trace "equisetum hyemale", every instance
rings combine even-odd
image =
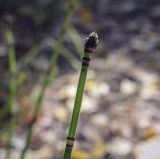
[[[98,36],[96,32],[92,32],[86,40],[84,48],[84,56],[82,61],[82,65],[80,75],[77,89],[75,101],[73,111],[70,125],[69,132],[66,143],[66,149],[65,147],[64,158],[62,159],[71,159],[71,156],[76,134],[77,125],[79,117],[81,105],[83,94],[85,84],[87,73],[88,68],[90,61],[92,53],[94,52],[98,43]]]

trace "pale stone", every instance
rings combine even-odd
[[[110,143],[108,148],[110,153],[115,155],[124,156],[130,153],[132,149],[132,145],[131,142],[125,139],[121,138],[116,138]]]
[[[131,95],[135,93],[137,89],[137,87],[136,83],[131,81],[131,80],[126,79],[122,81],[120,85],[120,90],[123,94],[127,95]]]
[[[135,151],[136,159],[160,159],[160,135],[159,137],[155,137],[138,145],[135,149]]]
[[[109,120],[107,116],[108,115],[102,114],[95,114],[97,115],[93,115],[90,120],[92,120],[90,121],[98,126],[105,126],[103,127],[107,126]]]

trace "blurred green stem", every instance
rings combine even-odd
[[[27,132],[26,141],[24,148],[21,153],[20,158],[20,159],[24,159],[28,148],[31,140],[33,128],[33,126],[37,117],[38,113],[40,109],[44,94],[47,87],[49,83],[52,73],[54,70],[56,63],[58,59],[59,54],[63,46],[64,36],[65,33],[70,23],[72,16],[75,4],[76,4],[76,0],[70,0],[69,10],[68,11],[64,20],[63,28],[62,29],[60,33],[54,48],[50,63],[49,69],[44,78],[40,92],[35,102],[35,107],[33,113],[33,122],[30,124]]]
[[[17,87],[16,72],[16,59],[15,55],[14,40],[13,33],[11,29],[7,29],[5,33],[5,37],[6,43],[8,47],[9,66],[10,78],[10,82],[9,87],[10,93],[9,98],[5,106],[5,111],[4,115],[8,116],[9,119],[13,114],[13,107],[15,100],[17,91]],[[9,121],[9,122],[7,130],[8,141],[7,142],[7,148],[6,159],[9,159],[10,157],[11,140],[12,140],[13,131],[15,123],[15,119],[14,118],[10,120]]]
[[[11,76],[10,81],[10,96],[9,101],[6,108],[8,110],[6,110],[7,112],[12,114],[13,110],[12,105],[14,103],[17,90],[16,72],[16,59],[15,55],[14,42],[13,34],[11,30],[7,30],[6,32],[5,39],[6,37],[6,42],[8,46],[9,60],[9,66],[10,78]]]
[[[79,34],[74,27],[70,27],[72,28],[68,31],[69,35],[70,36],[73,43],[81,58],[83,57],[83,44]]]
[[[53,48],[54,48],[53,43],[56,42],[54,39],[50,39],[53,41],[49,43],[42,42],[38,45],[34,46],[24,57],[20,59],[19,64],[18,62],[17,67],[18,71],[22,68],[29,64],[30,63],[40,51],[48,47]],[[78,71],[79,69],[79,62],[77,58],[65,47],[63,45],[62,51],[60,53],[69,63],[74,69]]]

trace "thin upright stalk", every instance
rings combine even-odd
[[[3,115],[5,115],[9,117],[13,115],[13,106],[15,101],[17,89],[16,69],[16,59],[15,55],[14,40],[13,33],[11,29],[7,29],[5,33],[6,45],[7,43],[8,49],[8,55],[9,63],[10,81],[9,87],[10,93],[9,98],[5,106],[5,109]],[[15,119],[13,118],[10,120],[9,121],[7,129],[7,140],[6,155],[6,159],[8,159],[10,158],[11,142],[12,137],[13,133],[13,131],[15,123]]]
[[[44,95],[46,89],[48,85],[53,72],[57,61],[59,56],[59,54],[63,46],[64,36],[65,33],[70,23],[74,9],[75,3],[76,5],[76,0],[70,0],[69,9],[64,20],[63,28],[62,29],[60,33],[54,48],[50,63],[50,65],[48,71],[44,77],[44,81],[43,79],[41,90],[40,90],[37,98],[35,102],[35,105],[33,113],[33,120],[30,124],[27,133],[26,138],[26,142],[24,148],[21,153],[20,158],[20,159],[24,159],[28,148],[31,140],[33,128],[33,126],[35,122],[40,109],[41,105]]]
[[[94,32],[90,34],[86,41],[84,51],[84,56],[82,62],[82,66],[79,79],[76,95],[73,112],[72,115],[69,131],[66,143],[66,146],[64,154],[64,158],[62,159],[71,159],[71,156],[74,143],[76,132],[78,122],[80,111],[82,100],[84,89],[86,79],[87,75],[87,72],[89,64],[91,57],[91,55],[94,51],[97,45],[98,41],[98,35]]]
[[[81,58],[82,58],[84,53],[83,50],[83,44],[79,34],[75,28],[73,27],[68,31],[70,32],[68,32],[71,39],[73,43]]]
[[[9,64],[10,80],[9,91],[10,89],[10,95],[6,109],[6,113],[7,112],[12,114],[13,110],[12,105],[14,103],[17,90],[17,86],[16,73],[16,59],[15,55],[14,40],[12,31],[8,29],[5,34],[6,43],[8,48],[8,52]]]
[[[53,43],[57,41],[55,39],[51,39],[51,42],[50,43],[46,43],[42,41],[41,43],[33,47],[24,57],[20,59],[17,65],[17,71],[18,71],[22,68],[26,66],[32,61],[33,61],[33,60],[37,54],[37,53],[46,48],[50,47],[52,49],[54,48]],[[62,51],[60,53],[65,59],[75,70],[79,70],[79,62],[77,58],[73,55],[69,49],[66,48],[68,47],[63,46]]]

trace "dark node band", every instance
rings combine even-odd
[[[90,58],[84,57],[83,58],[82,65],[85,66],[89,66]]]
[[[84,51],[89,53],[93,53],[95,50],[95,48],[93,48],[85,47]]]
[[[67,137],[67,140],[66,147],[71,148],[73,147],[75,139],[70,137]]]
[[[66,147],[72,149],[73,147],[74,146],[67,145],[66,143]]]
[[[68,139],[71,140],[75,141],[75,138],[69,137],[67,137],[67,141]]]

